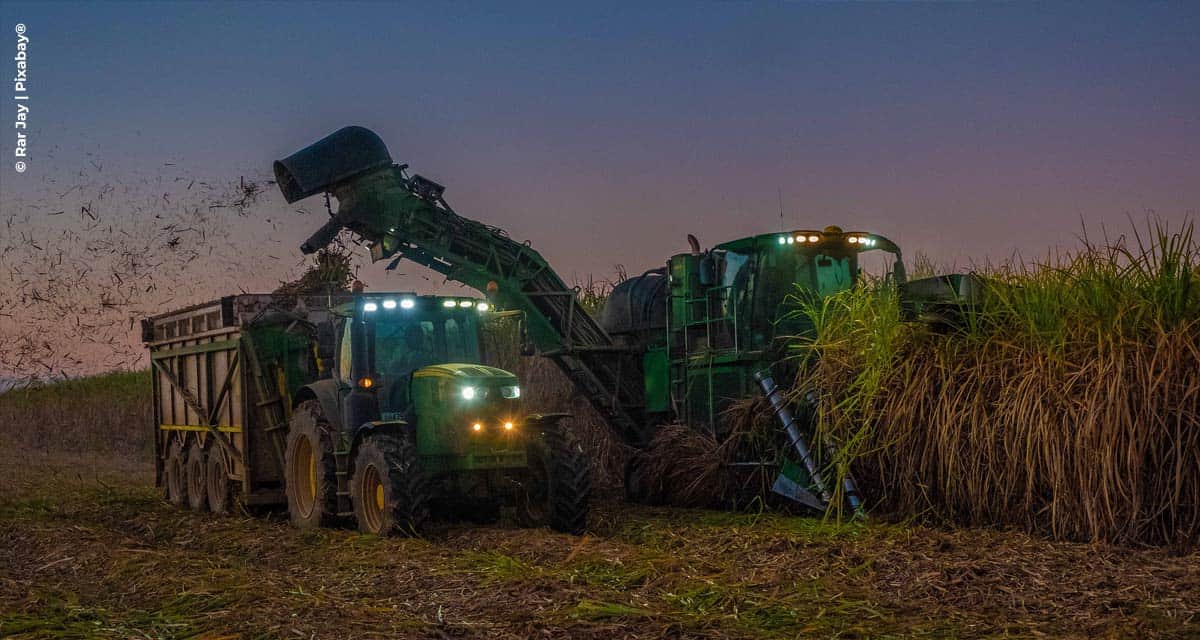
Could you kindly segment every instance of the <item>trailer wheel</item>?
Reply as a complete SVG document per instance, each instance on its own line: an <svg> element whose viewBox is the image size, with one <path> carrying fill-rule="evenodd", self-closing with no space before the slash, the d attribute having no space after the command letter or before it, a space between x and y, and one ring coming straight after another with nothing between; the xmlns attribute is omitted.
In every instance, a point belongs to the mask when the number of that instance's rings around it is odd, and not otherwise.
<svg viewBox="0 0 1200 640"><path fill-rule="evenodd" d="M517 517L523 526L549 526L554 530L578 535L585 531L590 493L590 467L581 445L570 430L560 425L551 425L529 440L527 447L528 470L517 496Z"/></svg>
<svg viewBox="0 0 1200 640"><path fill-rule="evenodd" d="M173 506L182 507L187 501L185 469L185 457L182 439L172 436L164 466L164 481L166 498Z"/></svg>
<svg viewBox="0 0 1200 640"><path fill-rule="evenodd" d="M422 469L413 439L405 434L400 436L374 435L367 438L358 446L351 488L351 496L358 528L361 532L384 536L395 534L419 535L429 519L429 489L428 480Z"/></svg>
<svg viewBox="0 0 1200 640"><path fill-rule="evenodd" d="M206 478L207 465L205 452L198 439L193 439L187 450L185 465L185 476L187 487L187 500L190 508L197 511L204 511L207 505Z"/></svg>
<svg viewBox="0 0 1200 640"><path fill-rule="evenodd" d="M297 527L307 529L330 525L335 521L337 513L336 493L337 487L335 462L328 426L318 401L308 400L301 403L293 412L290 423L285 456L285 486L290 519Z"/></svg>
<svg viewBox="0 0 1200 640"><path fill-rule="evenodd" d="M218 445L208 452L205 477L206 481L205 486L209 510L214 514L225 515L230 513L233 501L232 481L229 476L231 471L224 452Z"/></svg>

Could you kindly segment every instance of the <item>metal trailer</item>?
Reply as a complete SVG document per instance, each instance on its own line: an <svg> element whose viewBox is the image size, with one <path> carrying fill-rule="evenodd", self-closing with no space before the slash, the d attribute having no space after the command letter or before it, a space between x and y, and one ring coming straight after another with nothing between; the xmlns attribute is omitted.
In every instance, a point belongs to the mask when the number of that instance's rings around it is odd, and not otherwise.
<svg viewBox="0 0 1200 640"><path fill-rule="evenodd" d="M145 319L142 323L142 336L150 351L154 406L156 483L172 503L227 513L234 500L246 505L273 505L286 503L282 480L284 444L294 391L317 376L314 327L328 314L334 299L247 294L227 297Z"/></svg>

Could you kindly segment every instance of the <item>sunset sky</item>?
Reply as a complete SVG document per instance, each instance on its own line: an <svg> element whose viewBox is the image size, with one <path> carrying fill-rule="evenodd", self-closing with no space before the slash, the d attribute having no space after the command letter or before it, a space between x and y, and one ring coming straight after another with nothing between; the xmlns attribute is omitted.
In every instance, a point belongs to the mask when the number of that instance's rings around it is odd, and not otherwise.
<svg viewBox="0 0 1200 640"><path fill-rule="evenodd" d="M567 8L546 4L107 3L90 5L5 1L0 60L12 60L15 23L25 24L29 38L30 158L26 174L13 172L12 133L3 138L2 201L6 218L46 196L48 182L61 186L94 162L108 179L151 178L161 171L216 180L269 174L271 162L346 124L365 125L382 135L396 160L447 186L447 199L462 213L531 240L568 280L588 274L607 276L616 263L640 272L685 247L684 234L695 233L704 244L780 229L780 194L787 228L838 225L886 234L912 255L920 251L945 264L1043 255L1056 248L1071 249L1082 228L1122 233L1152 210L1167 222L1180 223L1200 207L1200 3L909 4L701 3L624 4ZM239 222L279 243L279 262L290 268L301 258L296 247L320 219L296 214L271 193L270 214L256 213ZM376 286L421 288L424 280L372 272ZM15 109L8 87L2 94L8 121ZM245 278L265 278L262 267Z"/></svg>

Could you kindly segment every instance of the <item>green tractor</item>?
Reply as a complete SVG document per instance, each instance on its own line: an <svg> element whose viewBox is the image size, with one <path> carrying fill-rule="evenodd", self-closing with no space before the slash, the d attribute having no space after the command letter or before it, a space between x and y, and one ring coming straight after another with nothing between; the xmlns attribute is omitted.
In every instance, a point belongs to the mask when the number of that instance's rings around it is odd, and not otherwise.
<svg viewBox="0 0 1200 640"><path fill-rule="evenodd" d="M494 519L505 503L514 507L521 525L548 526L563 532L581 533L586 523L589 493L589 466L575 437L562 420L567 415L525 415L518 380L512 373L483 364L485 325L499 315L483 300L397 293L365 294L357 291L350 301L335 307L326 324L318 326L318 351L325 377L307 384L294 393L284 456L284 484L291 521L304 528L323 526L351 513L361 531L382 535L422 531L434 507L463 507L476 519Z"/></svg>

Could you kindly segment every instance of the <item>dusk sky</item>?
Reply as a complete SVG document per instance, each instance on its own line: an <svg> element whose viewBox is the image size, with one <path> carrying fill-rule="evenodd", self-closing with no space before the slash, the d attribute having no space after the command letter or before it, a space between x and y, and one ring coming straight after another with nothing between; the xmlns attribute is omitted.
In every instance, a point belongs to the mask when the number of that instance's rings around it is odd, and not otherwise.
<svg viewBox="0 0 1200 640"><path fill-rule="evenodd" d="M694 232L704 244L780 229L780 192L787 228L838 226L875 231L944 263L1042 256L1055 248L1075 248L1082 226L1124 233L1150 210L1173 225L1197 214L1200 198L1200 3L904 4L669 3L574 7L532 4L110 3L90 5L4 2L0 60L12 60L18 22L29 36L30 156L27 173L14 173L11 131L1 142L4 216L26 206L51 178L58 184L99 158L106 176L153 176L158 170L217 179L269 174L271 162L349 123L371 127L386 141L395 160L447 186L446 198L460 212L530 240L568 280L588 274L607 277L616 263L637 271L658 265ZM273 233L288 266L300 259L297 245L321 219L296 215L271 194L278 209ZM16 109L10 86L2 94L8 121ZM417 280L376 286L422 287Z"/></svg>

